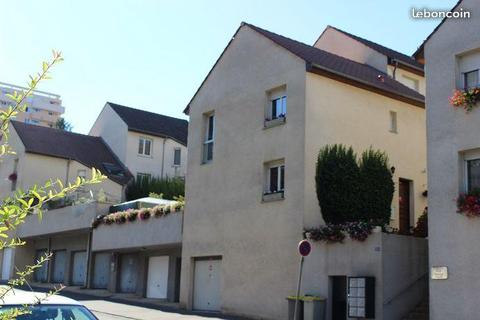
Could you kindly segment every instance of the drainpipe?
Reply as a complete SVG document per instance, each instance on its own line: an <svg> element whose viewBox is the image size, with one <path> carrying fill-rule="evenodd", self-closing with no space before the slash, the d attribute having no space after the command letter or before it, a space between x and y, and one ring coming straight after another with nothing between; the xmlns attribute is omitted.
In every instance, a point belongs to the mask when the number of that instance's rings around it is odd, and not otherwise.
<svg viewBox="0 0 480 320"><path fill-rule="evenodd" d="M92 238L93 230L91 227L88 234L87 243L87 250L86 254L87 258L86 265L87 266L84 286L85 288L90 289L92 266L93 268L92 259L92 253L91 249L92 243Z"/></svg>
<svg viewBox="0 0 480 320"><path fill-rule="evenodd" d="M395 64L393 72L393 79L396 80L396 72L398 65L398 61L396 60L392 60L395 61Z"/></svg>
<svg viewBox="0 0 480 320"><path fill-rule="evenodd" d="M164 172L164 164L165 152L165 148L166 138L163 138L162 155L162 161L161 174L161 178L163 178Z"/></svg>

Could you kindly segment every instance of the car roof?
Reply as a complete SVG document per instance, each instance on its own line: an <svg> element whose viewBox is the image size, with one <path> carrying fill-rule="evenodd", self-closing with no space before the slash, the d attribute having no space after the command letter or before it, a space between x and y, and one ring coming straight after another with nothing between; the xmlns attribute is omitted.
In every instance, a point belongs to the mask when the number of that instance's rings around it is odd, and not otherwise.
<svg viewBox="0 0 480 320"><path fill-rule="evenodd" d="M4 298L0 300L0 305L4 306L9 305L38 304L38 300L41 300L40 304L45 305L77 305L81 306L82 304L72 299L58 295L53 295L46 298L47 293L28 291L16 289L13 289L6 294ZM9 288L6 286L0 286L0 292L3 292Z"/></svg>

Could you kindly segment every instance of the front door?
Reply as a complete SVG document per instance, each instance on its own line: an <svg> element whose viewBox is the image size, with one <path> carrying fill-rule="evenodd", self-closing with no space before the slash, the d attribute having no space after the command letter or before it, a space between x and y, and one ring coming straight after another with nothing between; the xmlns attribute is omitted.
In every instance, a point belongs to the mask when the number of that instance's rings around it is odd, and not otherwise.
<svg viewBox="0 0 480 320"><path fill-rule="evenodd" d="M86 266L86 251L78 251L80 252L75 252L73 255L73 261L72 280L72 284L78 286L78 285L82 286L85 284Z"/></svg>
<svg viewBox="0 0 480 320"><path fill-rule="evenodd" d="M347 276L331 276L332 292L332 300L331 298L332 303L331 308L332 306L332 320L343 320L347 319Z"/></svg>
<svg viewBox="0 0 480 320"><path fill-rule="evenodd" d="M168 275L169 271L169 256L156 256L149 258L148 268L147 291L146 297L149 298L166 299L167 297Z"/></svg>
<svg viewBox="0 0 480 320"><path fill-rule="evenodd" d="M2 280L8 280L10 279L10 275L12 263L13 249L11 248L5 248L3 251L2 270Z"/></svg>
<svg viewBox="0 0 480 320"><path fill-rule="evenodd" d="M194 276L194 292L193 307L195 310L212 311L220 311L220 285L221 263L220 259L204 259L195 261Z"/></svg>
<svg viewBox="0 0 480 320"><path fill-rule="evenodd" d="M93 283L92 281L93 288L100 289L106 289L108 285L109 281L110 269L110 265L111 253L97 253L94 258L93 279Z"/></svg>
<svg viewBox="0 0 480 320"><path fill-rule="evenodd" d="M125 293L136 293L137 277L137 256L132 254L126 254L121 256L120 267L121 267L120 276L120 292Z"/></svg>
<svg viewBox="0 0 480 320"><path fill-rule="evenodd" d="M66 264L66 252L65 250L61 250L59 251L55 251L53 257L53 268L52 281L55 283L63 283L64 281L65 272Z"/></svg>
<svg viewBox="0 0 480 320"><path fill-rule="evenodd" d="M410 180L400 179L399 182L399 234L410 234L410 208L411 204L410 199Z"/></svg>

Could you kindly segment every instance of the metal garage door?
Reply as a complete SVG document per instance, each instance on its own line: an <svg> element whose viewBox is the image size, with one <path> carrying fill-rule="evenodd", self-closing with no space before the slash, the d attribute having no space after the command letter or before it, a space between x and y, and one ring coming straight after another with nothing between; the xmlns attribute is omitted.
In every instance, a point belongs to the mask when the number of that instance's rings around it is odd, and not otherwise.
<svg viewBox="0 0 480 320"><path fill-rule="evenodd" d="M120 267L120 292L127 293L135 293L136 289L137 281L137 273L138 265L137 256L133 254L126 254L121 256Z"/></svg>
<svg viewBox="0 0 480 320"><path fill-rule="evenodd" d="M219 311L220 307L220 285L221 263L221 259L213 259L203 260L195 260L194 279L194 291L193 308L197 310L212 311Z"/></svg>
<svg viewBox="0 0 480 320"><path fill-rule="evenodd" d="M74 252L73 257L72 280L72 284L75 285L79 285L83 286L85 284L86 270L86 251L84 251Z"/></svg>
<svg viewBox="0 0 480 320"><path fill-rule="evenodd" d="M2 269L2 273L1 276L2 280L9 280L12 267L13 249L11 248L5 248L3 251Z"/></svg>
<svg viewBox="0 0 480 320"><path fill-rule="evenodd" d="M93 288L102 289L106 289L108 285L109 279L110 261L111 253L96 253L95 256L94 261L93 280L92 284Z"/></svg>
<svg viewBox="0 0 480 320"><path fill-rule="evenodd" d="M34 280L37 282L45 282L47 281L48 271L48 261L46 261L42 264L41 268L36 269L34 272ZM35 263L41 259L41 258L46 256L48 250L44 249L40 249L42 250L37 250L35 255L35 259L34 263L37 264Z"/></svg>
<svg viewBox="0 0 480 320"><path fill-rule="evenodd" d="M52 281L55 283L63 283L65 279L64 280L66 265L66 251L64 250L58 250L60 251L55 251L53 255L53 268Z"/></svg>
<svg viewBox="0 0 480 320"><path fill-rule="evenodd" d="M147 292L146 294L147 298L167 299L168 278L169 266L169 256L155 256L149 258L148 269L147 288Z"/></svg>

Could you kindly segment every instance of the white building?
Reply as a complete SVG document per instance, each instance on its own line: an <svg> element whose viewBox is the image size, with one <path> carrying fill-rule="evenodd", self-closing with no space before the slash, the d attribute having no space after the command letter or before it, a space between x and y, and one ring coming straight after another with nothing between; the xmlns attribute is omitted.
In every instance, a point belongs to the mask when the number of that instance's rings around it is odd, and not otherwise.
<svg viewBox="0 0 480 320"><path fill-rule="evenodd" d="M49 127L54 127L57 121L65 111L65 107L62 105L62 101L59 95L41 91L34 91L34 93L26 99L27 108L25 112L19 114L16 118L17 121ZM0 108L5 109L12 104L12 100L6 94L13 94L15 91L20 92L28 89L27 88L0 82Z"/></svg>
<svg viewBox="0 0 480 320"><path fill-rule="evenodd" d="M186 120L175 118L107 102L88 134L102 137L113 151L132 173L136 177L184 177L186 172L187 138L188 124Z"/></svg>

